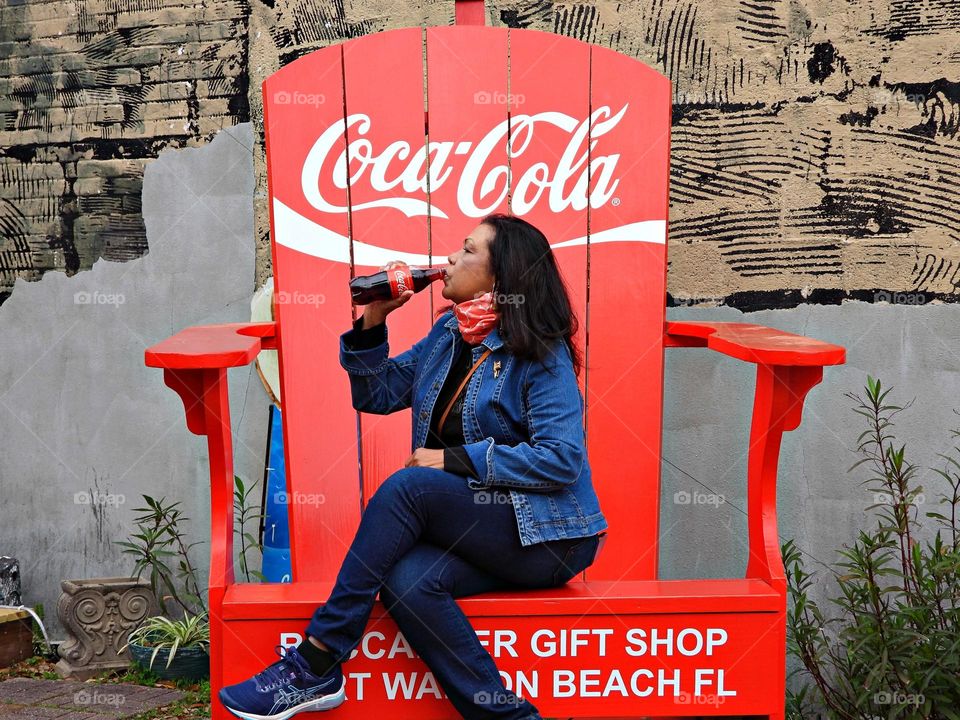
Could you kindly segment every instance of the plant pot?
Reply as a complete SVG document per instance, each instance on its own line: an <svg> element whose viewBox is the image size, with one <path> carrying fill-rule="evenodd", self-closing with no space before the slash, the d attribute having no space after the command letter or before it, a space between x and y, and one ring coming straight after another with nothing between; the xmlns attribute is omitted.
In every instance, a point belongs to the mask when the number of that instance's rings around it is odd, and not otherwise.
<svg viewBox="0 0 960 720"><path fill-rule="evenodd" d="M178 647L175 657L168 669L166 665L170 652L169 648L163 648L158 652L151 668L150 659L155 647L130 643L129 650L135 662L142 667L149 670L161 678L171 680L180 678L196 681L209 677L209 653L204 649L196 646Z"/></svg>

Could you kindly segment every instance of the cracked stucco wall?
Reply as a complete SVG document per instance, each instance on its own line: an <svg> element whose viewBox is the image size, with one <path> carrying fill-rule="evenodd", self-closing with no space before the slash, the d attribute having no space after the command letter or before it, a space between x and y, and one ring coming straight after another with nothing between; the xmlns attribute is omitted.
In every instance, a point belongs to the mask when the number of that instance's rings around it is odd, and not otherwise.
<svg viewBox="0 0 960 720"><path fill-rule="evenodd" d="M189 521L181 527L189 541L202 541L190 554L205 579L209 549L209 466L205 439L186 430L182 401L163 383L162 371L144 366L144 349L189 326L249 320L254 256L252 245L253 135L249 122L225 130L204 147L164 151L145 168L143 215L152 250L126 263L99 258L90 269L72 276L52 271L33 283L19 278L9 299L0 309L0 440L0 553L19 559L25 604L43 603L52 639L64 637L55 613L62 579L127 576L134 562L113 543L129 539L143 494L177 503ZM228 371L236 473L249 484L263 477L268 398L252 365Z"/></svg>

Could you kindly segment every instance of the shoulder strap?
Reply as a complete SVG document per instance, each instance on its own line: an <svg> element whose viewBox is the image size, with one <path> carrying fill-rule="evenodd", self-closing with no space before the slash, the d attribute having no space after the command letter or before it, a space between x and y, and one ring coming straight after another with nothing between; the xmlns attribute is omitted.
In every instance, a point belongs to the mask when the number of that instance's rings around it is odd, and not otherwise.
<svg viewBox="0 0 960 720"><path fill-rule="evenodd" d="M477 360L463 379L448 403L441 417L437 430L438 434L442 432L447 417L457 397L459 396L465 385L477 368L490 353L491 349L488 348Z"/></svg>

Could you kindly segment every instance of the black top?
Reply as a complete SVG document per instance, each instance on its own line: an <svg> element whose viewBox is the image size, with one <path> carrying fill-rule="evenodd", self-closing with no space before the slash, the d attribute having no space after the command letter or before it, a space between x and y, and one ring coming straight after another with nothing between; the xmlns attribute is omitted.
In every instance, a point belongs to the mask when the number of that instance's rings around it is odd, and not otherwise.
<svg viewBox="0 0 960 720"><path fill-rule="evenodd" d="M443 428L438 430L439 420L451 397L472 366L472 350L477 344L471 345L464 341L459 344L459 349L435 403L427 438L424 447L434 449L444 449L444 471L466 476L479 477L463 446L465 440L462 428L462 415L464 388L458 396L450 410ZM386 341L386 323L381 323L366 330L362 329L363 315L353 322L353 329L344 336L344 343L349 349L356 350L369 349L379 345Z"/></svg>

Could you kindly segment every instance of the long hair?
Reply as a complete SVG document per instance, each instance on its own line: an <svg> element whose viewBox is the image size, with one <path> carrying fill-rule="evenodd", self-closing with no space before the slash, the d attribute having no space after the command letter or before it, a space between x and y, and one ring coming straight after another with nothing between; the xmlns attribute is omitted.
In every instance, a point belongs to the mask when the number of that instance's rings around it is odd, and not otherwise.
<svg viewBox="0 0 960 720"><path fill-rule="evenodd" d="M570 352L575 374L579 376L582 366L582 354L574 339L578 326L578 320L573 310L567 289L556 263L554 255L544 234L532 224L516 216L500 213L485 216L481 223L493 227L495 234L489 245L491 273L494 277L493 295L500 316L499 331L505 346L510 353L520 358L544 362L553 339L562 338ZM437 310L437 317L453 307L452 303Z"/></svg>

